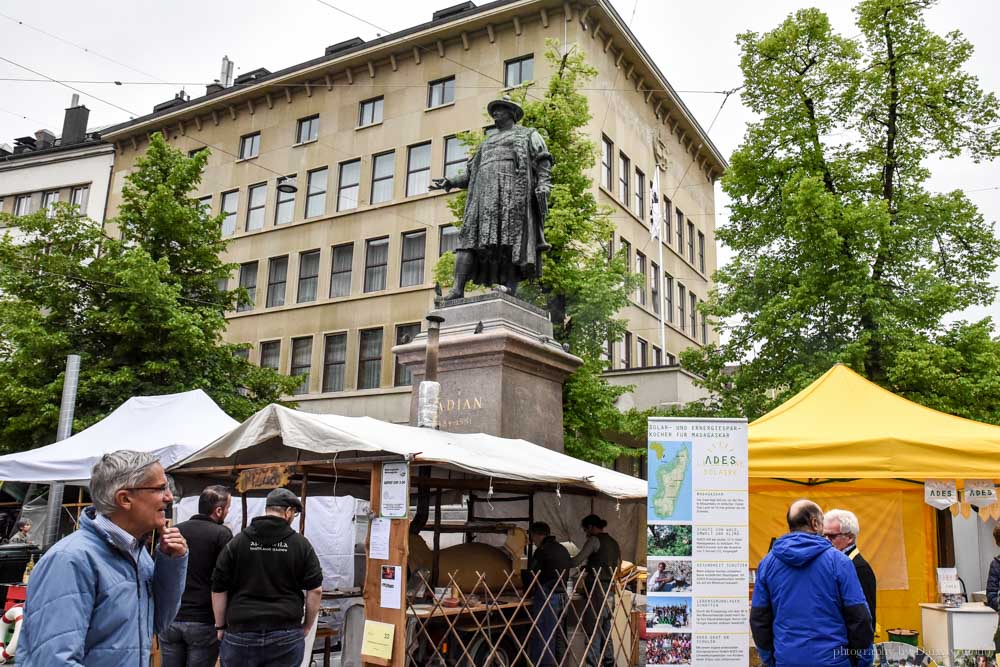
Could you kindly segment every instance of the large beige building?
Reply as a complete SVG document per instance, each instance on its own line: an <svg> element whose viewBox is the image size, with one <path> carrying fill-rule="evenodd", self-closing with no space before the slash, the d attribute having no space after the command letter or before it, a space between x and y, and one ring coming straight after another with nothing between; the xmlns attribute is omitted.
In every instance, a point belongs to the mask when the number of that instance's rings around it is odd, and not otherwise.
<svg viewBox="0 0 1000 667"><path fill-rule="evenodd" d="M222 232L231 239L226 259L241 265L233 281L249 289L255 302L229 315L228 339L252 344L250 360L304 377L297 399L302 409L404 421L408 418L409 378L395 363L391 348L415 333L434 302L432 267L455 240L447 194L428 191L429 180L464 168L465 155L455 133L489 126L484 106L505 89L533 79L539 96L553 73L544 56L547 38L581 48L600 73L587 89L593 117L588 128L600 155L592 177L599 202L612 207L617 229L614 249L627 248L632 268L646 274L646 284L628 308L629 335L611 349L612 369L675 365L679 350L716 339L695 306L706 298L715 262L714 183L725 167L724 160L607 0L584 4L546 0L503 0L478 7L468 3L436 12L431 22L368 42L354 40L329 47L324 56L273 74L262 69L240 76L232 87L212 86L202 98L164 103L152 114L104 131L104 138L117 147L109 214L114 215L124 180L153 132L162 131L173 146L190 153L208 146L212 151L198 195L214 213L225 213ZM669 222L662 238L662 259L648 228L649 186L658 162L666 168L660 184ZM667 319L665 346L660 343L659 312ZM280 191L279 183L296 185L295 193Z"/></svg>

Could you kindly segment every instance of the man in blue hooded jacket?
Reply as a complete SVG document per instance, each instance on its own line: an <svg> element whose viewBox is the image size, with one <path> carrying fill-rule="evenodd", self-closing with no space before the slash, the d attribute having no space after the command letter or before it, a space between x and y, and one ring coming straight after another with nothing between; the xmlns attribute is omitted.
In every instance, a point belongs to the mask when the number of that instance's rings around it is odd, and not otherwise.
<svg viewBox="0 0 1000 667"><path fill-rule="evenodd" d="M759 565L753 596L750 620L753 637L762 662L769 667L864 667L872 663L873 628L868 607L852 562L822 536L824 517L819 506L808 500L798 500L791 505L786 518L790 532L778 539Z"/></svg>

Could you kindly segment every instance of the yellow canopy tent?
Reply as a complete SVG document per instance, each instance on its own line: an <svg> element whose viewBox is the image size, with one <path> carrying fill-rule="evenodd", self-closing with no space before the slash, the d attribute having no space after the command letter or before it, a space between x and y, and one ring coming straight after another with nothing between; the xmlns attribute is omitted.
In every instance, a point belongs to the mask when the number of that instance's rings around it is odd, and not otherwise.
<svg viewBox="0 0 1000 667"><path fill-rule="evenodd" d="M771 539L787 532L784 515L791 500L808 496L826 509L837 507L855 512L860 522L859 548L875 570L878 580L877 621L882 628L920 628L920 602L936 601L937 531L934 509L924 503L922 482L937 478L956 480L993 477L1000 460L1000 427L963 419L920 406L871 383L843 365L837 365L799 393L749 426L751 566L755 567L768 550Z"/></svg>

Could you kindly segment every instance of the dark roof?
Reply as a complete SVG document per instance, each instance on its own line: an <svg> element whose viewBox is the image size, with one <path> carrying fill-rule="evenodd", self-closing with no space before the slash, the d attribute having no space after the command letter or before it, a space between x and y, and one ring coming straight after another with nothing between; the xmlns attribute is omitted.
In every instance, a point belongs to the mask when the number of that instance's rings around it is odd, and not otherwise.
<svg viewBox="0 0 1000 667"><path fill-rule="evenodd" d="M87 137L84 141L63 146L59 144L44 149L34 150L2 156L0 156L0 164L5 164L19 160L32 157L48 155L101 145L106 143L101 139L99 134L93 133Z"/></svg>

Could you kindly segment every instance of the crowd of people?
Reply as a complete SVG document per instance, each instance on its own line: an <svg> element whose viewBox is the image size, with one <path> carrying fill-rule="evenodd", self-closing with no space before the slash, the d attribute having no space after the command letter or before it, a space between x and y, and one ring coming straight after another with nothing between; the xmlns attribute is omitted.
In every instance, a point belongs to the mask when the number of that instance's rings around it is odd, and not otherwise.
<svg viewBox="0 0 1000 667"><path fill-rule="evenodd" d="M675 634L652 638L647 641L646 660L646 665L686 665L691 663L691 634Z"/></svg>
<svg viewBox="0 0 1000 667"><path fill-rule="evenodd" d="M678 605L656 606L647 612L646 623L647 628L651 628L659 625L666 625L676 628L683 628L688 627L690 621L689 616L689 607L685 604Z"/></svg>

